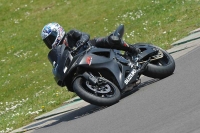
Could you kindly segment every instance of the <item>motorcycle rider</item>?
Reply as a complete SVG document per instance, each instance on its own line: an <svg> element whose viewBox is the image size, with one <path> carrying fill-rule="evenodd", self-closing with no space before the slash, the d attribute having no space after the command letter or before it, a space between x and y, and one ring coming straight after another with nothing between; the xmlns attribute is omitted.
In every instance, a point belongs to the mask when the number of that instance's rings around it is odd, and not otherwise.
<svg viewBox="0 0 200 133"><path fill-rule="evenodd" d="M77 30L70 30L69 32L65 32L65 31L62 26L61 27L58 23L52 22L54 23L49 23L43 27L41 34L42 39L43 41L49 49L56 49L58 45L65 44L67 48L72 49L76 48L80 46L89 41L92 43L90 44L97 46L95 47L107 48L116 49L120 50L127 51L133 55L139 54L137 53L140 51L133 46L129 46L128 44L118 37L112 34L106 37L101 38L97 38L90 40L90 35L87 34L83 32L81 32Z"/></svg>

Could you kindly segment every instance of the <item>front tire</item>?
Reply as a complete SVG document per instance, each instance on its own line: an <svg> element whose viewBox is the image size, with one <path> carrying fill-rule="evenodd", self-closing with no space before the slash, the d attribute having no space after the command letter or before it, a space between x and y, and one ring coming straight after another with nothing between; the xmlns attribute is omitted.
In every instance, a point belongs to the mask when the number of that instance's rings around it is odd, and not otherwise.
<svg viewBox="0 0 200 133"><path fill-rule="evenodd" d="M95 105L102 106L108 106L112 105L116 103L120 100L121 96L121 94L118 88L113 83L108 80L103 78L103 79L106 83L106 88L105 86L104 90L99 90L98 87L96 91L95 88L95 86L90 84L89 83L89 82L82 77L78 77L74 82L73 84L73 88L76 94L81 98L87 102L88 102Z"/></svg>

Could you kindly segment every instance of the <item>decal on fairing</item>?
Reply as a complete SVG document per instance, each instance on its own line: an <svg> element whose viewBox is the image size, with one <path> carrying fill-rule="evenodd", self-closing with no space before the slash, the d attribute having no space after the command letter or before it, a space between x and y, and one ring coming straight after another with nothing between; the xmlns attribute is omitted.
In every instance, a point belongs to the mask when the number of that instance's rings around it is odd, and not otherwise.
<svg viewBox="0 0 200 133"><path fill-rule="evenodd" d="M92 57L90 56L89 55L86 59L87 64L90 66L92 61Z"/></svg>
<svg viewBox="0 0 200 133"><path fill-rule="evenodd" d="M126 85L127 85L136 73L136 71L137 70L133 69L130 74L129 74L124 82Z"/></svg>

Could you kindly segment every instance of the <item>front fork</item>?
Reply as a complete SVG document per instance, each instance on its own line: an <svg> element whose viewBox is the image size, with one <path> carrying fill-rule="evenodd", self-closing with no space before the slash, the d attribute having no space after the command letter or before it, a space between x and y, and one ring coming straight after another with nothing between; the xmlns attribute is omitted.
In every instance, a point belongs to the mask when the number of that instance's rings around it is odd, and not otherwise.
<svg viewBox="0 0 200 133"><path fill-rule="evenodd" d="M84 72L82 75L85 79L89 81L90 84L94 85L98 83L98 79L94 76L93 75L88 73L89 72Z"/></svg>

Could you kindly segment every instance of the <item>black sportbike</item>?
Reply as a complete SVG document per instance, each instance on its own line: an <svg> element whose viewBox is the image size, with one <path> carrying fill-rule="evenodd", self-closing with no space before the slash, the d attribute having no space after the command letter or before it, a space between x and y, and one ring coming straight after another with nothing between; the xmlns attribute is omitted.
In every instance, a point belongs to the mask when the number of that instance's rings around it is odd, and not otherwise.
<svg viewBox="0 0 200 133"><path fill-rule="evenodd" d="M158 47L151 44L141 43L134 44L135 47L139 48L141 52L137 55L134 56L127 52L123 52L114 49L100 48L93 46L89 42L74 50L69 50L63 45L59 45L60 49L60 58L56 58L56 53L52 50L49 52L48 57L53 66L53 70L54 78L58 85L62 87L66 86L68 90L74 92L82 99L92 104L100 106L107 106L112 105L116 103L120 100L122 94L128 91L136 86L140 81L140 76L143 75L154 78L158 78L161 79L171 75L175 69L175 64L174 60L170 54L164 50ZM124 31L124 26L120 25L113 33L117 37L122 38Z"/></svg>

